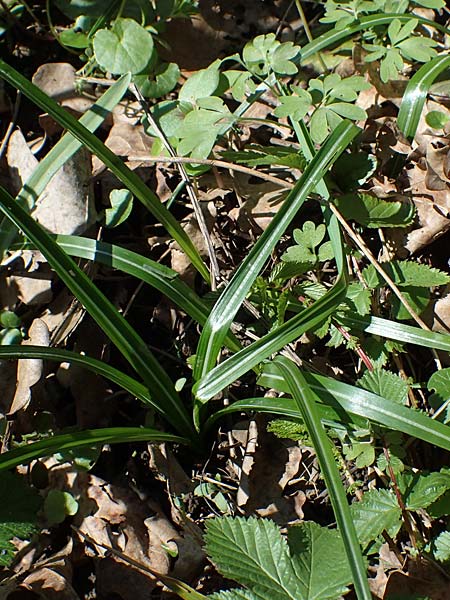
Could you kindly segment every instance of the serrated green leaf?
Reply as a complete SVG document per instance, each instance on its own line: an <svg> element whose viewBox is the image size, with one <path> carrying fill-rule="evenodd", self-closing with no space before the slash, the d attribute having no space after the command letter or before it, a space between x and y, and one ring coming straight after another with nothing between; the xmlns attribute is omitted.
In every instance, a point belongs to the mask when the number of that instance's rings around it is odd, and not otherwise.
<svg viewBox="0 0 450 600"><path fill-rule="evenodd" d="M434 472L427 475L419 474L415 474L408 486L405 496L405 503L408 510L418 510L429 506L450 489L450 472L442 470L441 472Z"/></svg>
<svg viewBox="0 0 450 600"><path fill-rule="evenodd" d="M434 519L438 519L444 516L450 515L450 492L448 491L427 507L427 513Z"/></svg>
<svg viewBox="0 0 450 600"><path fill-rule="evenodd" d="M288 541L296 572L300 582L301 598L307 600L319 600L334 599L345 593L352 581L352 576L348 562L344 560L345 548L340 533L336 530L331 530L312 522L304 522L288 529Z"/></svg>
<svg viewBox="0 0 450 600"><path fill-rule="evenodd" d="M254 594L251 591L243 589L234 589L232 590L222 591L211 594L207 596L208 599L213 600L261 600L261 597Z"/></svg>
<svg viewBox="0 0 450 600"><path fill-rule="evenodd" d="M398 403L406 405L408 400L408 384L398 375L389 371L378 369L371 372L367 370L360 379L358 379L357 384L361 387L376 394Z"/></svg>
<svg viewBox="0 0 450 600"><path fill-rule="evenodd" d="M432 545L434 558L440 562L447 562L450 558L450 531L445 531L440 533L438 537L434 540Z"/></svg>
<svg viewBox="0 0 450 600"><path fill-rule="evenodd" d="M10 542L12 538L17 537L24 540L28 539L37 531L37 512L42 504L41 499L34 489L27 484L24 478L12 473L6 471L0 474L0 565L8 566L13 558L16 551L15 546Z"/></svg>
<svg viewBox="0 0 450 600"><path fill-rule="evenodd" d="M348 286L346 293L345 303L352 309L356 311L359 315L364 316L370 312L371 296L370 290L369 290L358 283L354 282Z"/></svg>
<svg viewBox="0 0 450 600"><path fill-rule="evenodd" d="M288 549L287 543L282 537L276 524L267 519L220 517L207 522L205 536L206 552L221 574L251 589L257 598L263 600L272 597L282 600L297 600L301 597L299 584Z"/></svg>
<svg viewBox="0 0 450 600"><path fill-rule="evenodd" d="M387 227L405 227L411 224L415 215L415 208L413 203L408 203L397 201L390 201L376 198L368 194L363 193L348 194L335 198L334 201L339 210L346 219L351 219L366 227L372 228Z"/></svg>
<svg viewBox="0 0 450 600"><path fill-rule="evenodd" d="M351 460L355 461L355 466L359 469L365 468L373 464L375 460L375 450L373 444L369 442L356 442L351 444L351 446L344 446L344 453L347 460Z"/></svg>
<svg viewBox="0 0 450 600"><path fill-rule="evenodd" d="M432 267L412 261L399 261L395 260L390 262L386 262L382 264L383 269L394 281L400 287L420 287L429 288L434 286L445 285L450 282L450 276L444 272ZM384 281L371 264L363 270L363 275L370 288L378 288L385 285Z"/></svg>
<svg viewBox="0 0 450 600"><path fill-rule="evenodd" d="M110 200L111 208L105 209L105 226L112 228L117 226L124 222L130 216L133 206L133 195L128 189L113 189L110 194Z"/></svg>
<svg viewBox="0 0 450 600"><path fill-rule="evenodd" d="M112 30L102 29L98 30L93 39L93 45L95 58L100 66L105 70L113 74L124 74L128 72L135 74L139 73L144 70L151 58L154 50L153 38L149 32L140 25L134 19L120 18L115 20Z"/></svg>
<svg viewBox="0 0 450 600"><path fill-rule="evenodd" d="M393 538L401 527L401 510L397 502L394 492L382 489L377 489L366 492L363 497L362 501L355 503L351 506L351 512L353 517L359 540L363 547L368 545L372 541L376 540L385 529Z"/></svg>

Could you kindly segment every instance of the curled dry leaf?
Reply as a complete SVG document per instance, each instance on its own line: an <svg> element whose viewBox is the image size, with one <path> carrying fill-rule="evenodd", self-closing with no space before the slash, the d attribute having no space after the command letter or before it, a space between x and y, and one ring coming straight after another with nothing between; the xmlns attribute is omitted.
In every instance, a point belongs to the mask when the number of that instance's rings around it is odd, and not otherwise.
<svg viewBox="0 0 450 600"><path fill-rule="evenodd" d="M43 371L43 361L40 359L21 359L18 361L17 374L17 385L12 404L7 414L12 415L27 408L32 398L32 388L40 381ZM30 328L28 334L28 338L22 345L49 346L50 339L48 329L44 321L40 319L35 319Z"/></svg>
<svg viewBox="0 0 450 600"><path fill-rule="evenodd" d="M40 66L32 77L32 82L44 92L63 106L72 110L78 113L84 113L92 106L93 100L82 95L77 91L76 80L76 71L74 67L68 63L57 63L47 63Z"/></svg>

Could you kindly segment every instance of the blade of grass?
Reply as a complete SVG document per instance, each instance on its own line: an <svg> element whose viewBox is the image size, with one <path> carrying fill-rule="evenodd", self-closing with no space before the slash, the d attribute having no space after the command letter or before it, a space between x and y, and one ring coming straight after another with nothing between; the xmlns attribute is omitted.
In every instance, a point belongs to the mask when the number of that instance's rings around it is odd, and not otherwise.
<svg viewBox="0 0 450 600"><path fill-rule="evenodd" d="M164 294L173 302L193 319L202 325L206 322L210 311L209 306L186 284L182 281L179 274L170 268L132 251L123 248L119 246L79 236L57 235L55 238L59 246L70 255L100 263L118 269L147 283ZM234 351L240 350L241 346L234 336L228 333L225 342L228 347ZM35 248L33 244L27 242L20 245L20 248Z"/></svg>
<svg viewBox="0 0 450 600"><path fill-rule="evenodd" d="M45 360L50 360L60 362L68 362L72 364L76 364L103 376L109 380L115 383L147 405L151 406L160 413L162 412L162 407L153 401L147 387L138 381L124 373L99 360L67 350L42 346L22 345L10 345L8 346L0 346L0 359L24 359L39 358Z"/></svg>
<svg viewBox="0 0 450 600"><path fill-rule="evenodd" d="M372 316L363 317L355 314L349 315L340 313L335 317L339 322L347 327L401 342L413 344L424 347L450 352L450 334L428 331L416 327L393 321Z"/></svg>
<svg viewBox="0 0 450 600"><path fill-rule="evenodd" d="M65 451L91 445L148 441L159 442L170 442L182 444L190 444L186 438L164 433L149 428L127 427L119 427L115 428L104 428L56 435L36 442L12 449L0 455L0 471L10 469L22 464L27 464L33 460Z"/></svg>
<svg viewBox="0 0 450 600"><path fill-rule="evenodd" d="M17 195L16 200L24 208L31 212L37 199L44 191L46 186L61 167L81 148L82 144L69 133L66 133L42 160ZM108 89L86 113L82 115L79 122L89 131L93 133L101 124L109 113L120 101L128 88L131 78L129 74L123 76ZM10 220L4 217L0 225L0 259L9 248L17 234L17 229Z"/></svg>
<svg viewBox="0 0 450 600"><path fill-rule="evenodd" d="M365 564L348 504L345 491L341 481L340 473L333 454L331 443L323 427L316 405L315 398L300 370L287 358L280 356L274 362L290 391L294 399L297 409L301 415L313 444L322 473L330 498L337 524L343 540L346 553L352 574L355 591L359 600L371 600L372 596L369 588Z"/></svg>
<svg viewBox="0 0 450 600"><path fill-rule="evenodd" d="M397 124L407 139L411 140L414 138L429 89L437 77L444 71L450 68L450 55L446 54L435 58L422 66L420 68L409 81L404 94L398 115Z"/></svg>
<svg viewBox="0 0 450 600"><path fill-rule="evenodd" d="M246 296L250 288L276 244L301 206L308 196L316 187L326 172L357 134L361 130L347 121L343 121L338 126L305 170L301 178L290 192L269 226L261 236L250 252L246 259L242 262L229 284L216 303L205 325L198 345L194 375L195 379L199 379L207 374L215 363L225 337L234 317Z"/></svg>
<svg viewBox="0 0 450 600"><path fill-rule="evenodd" d="M94 135L90 132L71 115L14 69L2 60L0 60L0 77L1 77L28 97L37 105L44 110L84 145L92 151L144 205L166 229L190 259L192 263L206 281L209 282L209 272L207 268L189 237L179 224L175 218L165 207L156 196L144 183L137 174L132 171L108 148Z"/></svg>
<svg viewBox="0 0 450 600"><path fill-rule="evenodd" d="M346 290L346 283L345 278L340 277L332 288L322 297L300 314L292 318L281 326L235 354L209 372L194 388L198 401L205 402L236 380L242 375L304 333L322 323L327 316L333 313L344 299Z"/></svg>
<svg viewBox="0 0 450 600"><path fill-rule="evenodd" d="M303 374L308 384L318 397L318 401L333 407L337 411L342 410L359 416L390 429L399 431L437 446L450 452L450 427L434 420L422 413L404 406L358 387L343 383L332 378L305 372ZM273 363L269 362L264 364L264 370L258 381L260 385L282 392L291 393Z"/></svg>
<svg viewBox="0 0 450 600"><path fill-rule="evenodd" d="M15 201L4 189L0 187L0 210L14 222L37 247L60 278L83 305L93 318L122 353L149 388L155 401L160 403L166 418L177 430L184 434L193 436L192 423L168 375L161 367L142 339L115 308L68 255L59 247L52 237L43 230Z"/></svg>

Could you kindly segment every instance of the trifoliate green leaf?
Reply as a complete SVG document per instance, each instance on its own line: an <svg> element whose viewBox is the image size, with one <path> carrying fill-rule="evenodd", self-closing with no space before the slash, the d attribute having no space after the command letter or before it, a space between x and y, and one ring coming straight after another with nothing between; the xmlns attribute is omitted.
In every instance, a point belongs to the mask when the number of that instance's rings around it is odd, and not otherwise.
<svg viewBox="0 0 450 600"><path fill-rule="evenodd" d="M396 80L399 74L402 70L404 66L403 60L399 50L395 48L391 48L387 50L384 58L380 61L380 77L382 82L386 83L391 80Z"/></svg>
<svg viewBox="0 0 450 600"><path fill-rule="evenodd" d="M394 402L406 405L408 400L408 386L404 379L403 379L398 375L389 371L379 369L372 371L366 371L361 378L358 379L357 384L361 387Z"/></svg>
<svg viewBox="0 0 450 600"><path fill-rule="evenodd" d="M230 70L222 72L223 77L225 77L228 82L228 86L234 99L239 102L243 101L248 93L252 93L256 87L251 78L251 74L247 71Z"/></svg>
<svg viewBox="0 0 450 600"><path fill-rule="evenodd" d="M385 529L394 538L401 526L401 510L399 506L394 492L382 489L377 489L366 492L363 497L362 501L355 503L351 505L351 511L354 522L360 543L364 547L376 539Z"/></svg>
<svg viewBox="0 0 450 600"><path fill-rule="evenodd" d="M306 91L300 88L298 88L297 95L285 96L281 96L279 99L280 105L275 109L274 114L278 117L291 117L293 120L300 121L305 117L309 110L312 103L311 95Z"/></svg>
<svg viewBox="0 0 450 600"><path fill-rule="evenodd" d="M219 84L220 76L220 61L215 61L206 69L199 70L188 78L180 90L178 97L180 101L187 102L194 104L197 99L208 97L214 94Z"/></svg>
<svg viewBox="0 0 450 600"><path fill-rule="evenodd" d="M437 55L437 51L435 49L437 42L433 39L421 36L422 37L411 37L401 42L398 46L403 56L408 60L412 62L416 61L424 63L429 61Z"/></svg>
<svg viewBox="0 0 450 600"><path fill-rule="evenodd" d="M103 29L98 30L93 39L93 45L95 58L98 63L104 70L114 74L123 74L129 72L136 74L144 70L150 61L154 50L153 38L149 32L140 25L134 19L120 18L115 20L111 30Z"/></svg>
<svg viewBox="0 0 450 600"><path fill-rule="evenodd" d="M275 34L272 33L258 36L246 44L243 51L242 56L244 63L249 71L258 75L266 75L271 71L279 75L293 75L297 73L298 69L293 60L300 54L300 48L291 42L286 42L282 44L277 40Z"/></svg>
<svg viewBox="0 0 450 600"><path fill-rule="evenodd" d="M224 124L232 122L233 116L221 99L213 97L198 99L198 104L203 107L194 110L188 113L183 121L176 130L175 134L180 140L177 145L177 150L180 155L187 155L194 156L198 158L207 158L211 151Z"/></svg>
<svg viewBox="0 0 450 600"><path fill-rule="evenodd" d="M41 499L34 489L27 484L25 479L7 471L0 473L0 565L8 566L13 558L16 551L15 547L10 541L15 537L25 540L29 539L37 530L37 512L41 505Z"/></svg>
<svg viewBox="0 0 450 600"><path fill-rule="evenodd" d="M388 227L405 227L411 224L415 215L415 208L413 202L388 201L383 199L379 199L364 193L348 194L335 198L334 202L340 211L346 219L351 219L364 226L369 228Z"/></svg>

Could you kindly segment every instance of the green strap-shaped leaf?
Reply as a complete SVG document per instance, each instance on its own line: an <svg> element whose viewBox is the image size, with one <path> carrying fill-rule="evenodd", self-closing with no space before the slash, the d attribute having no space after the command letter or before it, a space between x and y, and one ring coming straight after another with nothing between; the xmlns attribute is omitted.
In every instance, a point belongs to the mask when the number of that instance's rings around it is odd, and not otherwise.
<svg viewBox="0 0 450 600"><path fill-rule="evenodd" d="M15 223L42 253L50 265L71 291L83 305L93 318L122 353L150 389L155 402L160 403L167 419L176 429L184 434L193 435L192 423L168 375L161 367L143 340L70 257L60 248L52 237L48 234L20 207L6 190L0 187L0 210Z"/></svg>
<svg viewBox="0 0 450 600"><path fill-rule="evenodd" d="M209 273L197 250L189 237L175 218L136 174L127 167L121 159L117 156L70 114L24 77L1 59L0 62L0 76L17 89L50 115L84 145L92 151L125 185L144 205L166 229L179 245L205 280L209 282Z"/></svg>
<svg viewBox="0 0 450 600"><path fill-rule="evenodd" d="M206 375L214 365L232 321L248 292L274 247L307 197L316 187L332 164L354 138L360 130L348 121L343 121L338 126L305 170L301 178L290 192L269 226L261 236L246 258L241 264L227 287L220 297L213 309L204 327L198 346L194 376L197 380Z"/></svg>
<svg viewBox="0 0 450 600"><path fill-rule="evenodd" d="M405 136L410 140L414 138L429 89L437 77L445 70L450 68L450 55L446 54L437 57L422 66L413 76L409 81L403 97L398 116L398 126Z"/></svg>
<svg viewBox="0 0 450 600"><path fill-rule="evenodd" d="M70 133L66 133L39 163L35 170L25 183L16 198L17 202L29 211L33 208L35 202L44 191L47 185L60 168L82 147L82 143L73 137ZM127 91L131 79L130 75L124 75L108 89L86 113L82 115L79 121L87 130L93 133L100 125L106 117ZM0 257L9 249L17 233L17 229L10 220L4 217L0 225Z"/></svg>
<svg viewBox="0 0 450 600"><path fill-rule="evenodd" d="M151 406L158 412L163 412L163 408L160 404L153 402L152 398L147 387L130 376L99 360L67 350L56 348L42 346L24 345L6 345L0 347L0 358L5 359L29 359L36 358L61 362L67 362L72 364L76 364L106 378L115 383L146 404Z"/></svg>
<svg viewBox="0 0 450 600"><path fill-rule="evenodd" d="M344 489L341 479L339 470L334 457L331 444L322 425L315 401L315 397L301 371L287 358L279 356L273 364L279 371L293 397L313 443L330 498L340 533L342 537L347 557L352 574L356 594L359 600L372 598L368 584L366 569Z"/></svg>
<svg viewBox="0 0 450 600"><path fill-rule="evenodd" d="M187 439L177 436L160 432L149 428L126 427L96 429L57 435L10 450L0 455L0 470L10 469L22 464L27 464L33 460L71 449L98 444L108 444L147 441L161 442L165 441L182 444L189 443Z"/></svg>

